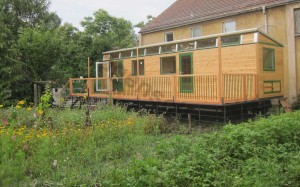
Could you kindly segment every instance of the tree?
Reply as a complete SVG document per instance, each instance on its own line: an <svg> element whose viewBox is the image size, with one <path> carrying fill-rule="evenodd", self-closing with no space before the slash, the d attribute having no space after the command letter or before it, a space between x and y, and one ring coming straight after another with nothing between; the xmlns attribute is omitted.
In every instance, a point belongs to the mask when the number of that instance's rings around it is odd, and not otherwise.
<svg viewBox="0 0 300 187"><path fill-rule="evenodd" d="M134 25L134 27L140 28L140 29L144 28L144 27L155 19L156 18L151 15L148 15L147 18L147 22L146 23L143 21L140 22Z"/></svg>

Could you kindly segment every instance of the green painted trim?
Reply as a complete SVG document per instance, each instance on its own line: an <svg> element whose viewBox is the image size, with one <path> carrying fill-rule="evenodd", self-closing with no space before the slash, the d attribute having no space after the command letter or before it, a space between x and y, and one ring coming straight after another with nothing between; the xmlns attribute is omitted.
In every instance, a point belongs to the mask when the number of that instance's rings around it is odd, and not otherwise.
<svg viewBox="0 0 300 187"><path fill-rule="evenodd" d="M274 61L272 62L274 65L274 69L265 69L265 66L264 63L265 65L264 58L263 56L263 71L270 72L275 72L276 70L276 58L275 49L273 48L263 48L263 53L264 51L264 50L268 50L273 51L273 57Z"/></svg>
<svg viewBox="0 0 300 187"><path fill-rule="evenodd" d="M274 44L266 42L257 42L260 44L272 46L281 47L285 47L283 45L279 44Z"/></svg>
<svg viewBox="0 0 300 187"><path fill-rule="evenodd" d="M281 93L282 89L282 87L281 80L268 80L263 82L265 83L263 84L268 83L272 83L272 91L268 92L265 92L264 90L264 94L270 94L277 93ZM280 85L280 91L274 91L274 83L278 83L279 81Z"/></svg>
<svg viewBox="0 0 300 187"><path fill-rule="evenodd" d="M182 68L182 57L186 56L190 56L191 58L191 76L193 73L193 53L182 53L184 54L179 54L179 72L181 72ZM180 77L180 82L179 80L180 88L180 93L193 93L194 91L194 81L193 77L186 77L191 79L191 87L193 87L189 90L185 90L183 89L183 85L182 81L183 83L182 79L185 77Z"/></svg>

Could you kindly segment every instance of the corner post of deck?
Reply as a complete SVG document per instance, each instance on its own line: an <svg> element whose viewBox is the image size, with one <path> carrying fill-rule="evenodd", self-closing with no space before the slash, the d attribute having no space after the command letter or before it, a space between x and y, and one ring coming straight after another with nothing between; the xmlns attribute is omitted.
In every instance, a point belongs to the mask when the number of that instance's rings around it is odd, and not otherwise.
<svg viewBox="0 0 300 187"><path fill-rule="evenodd" d="M218 48L218 56L219 66L219 70L218 75L219 79L218 83L219 81L219 96L218 94L219 99L219 103L223 103L222 104L224 103L223 92L223 88L222 84L223 86L222 71L222 64L221 49L222 44L221 42L221 38L219 35L218 40L218 44L217 42Z"/></svg>
<svg viewBox="0 0 300 187"><path fill-rule="evenodd" d="M73 81L70 77L69 81L70 87L70 95L73 95Z"/></svg>

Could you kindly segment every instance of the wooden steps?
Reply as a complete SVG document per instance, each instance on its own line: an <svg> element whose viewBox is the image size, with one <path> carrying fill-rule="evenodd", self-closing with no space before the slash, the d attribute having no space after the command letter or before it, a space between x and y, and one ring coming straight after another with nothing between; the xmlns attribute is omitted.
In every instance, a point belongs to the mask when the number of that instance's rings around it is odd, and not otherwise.
<svg viewBox="0 0 300 187"><path fill-rule="evenodd" d="M293 110L292 111L292 106L288 103L287 98L282 98L281 100L280 98L280 103L284 110L284 111L288 113L288 112L292 112Z"/></svg>

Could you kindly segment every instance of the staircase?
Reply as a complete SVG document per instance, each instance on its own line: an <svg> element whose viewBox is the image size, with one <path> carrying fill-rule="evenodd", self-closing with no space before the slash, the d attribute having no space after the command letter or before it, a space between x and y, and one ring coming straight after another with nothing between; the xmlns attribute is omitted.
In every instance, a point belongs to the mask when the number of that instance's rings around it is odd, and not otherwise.
<svg viewBox="0 0 300 187"><path fill-rule="evenodd" d="M286 113L292 112L293 110L292 111L292 106L288 103L287 98L282 98L281 100L280 98L280 103Z"/></svg>

